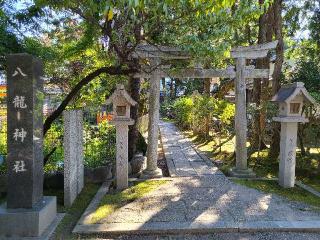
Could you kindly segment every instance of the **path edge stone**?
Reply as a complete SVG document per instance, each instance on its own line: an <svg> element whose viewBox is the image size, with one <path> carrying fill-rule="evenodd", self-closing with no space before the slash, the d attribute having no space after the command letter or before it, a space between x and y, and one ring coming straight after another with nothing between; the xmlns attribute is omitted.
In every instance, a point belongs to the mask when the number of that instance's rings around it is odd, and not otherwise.
<svg viewBox="0 0 320 240"><path fill-rule="evenodd" d="M87 225L86 221L87 217L88 219L92 213L96 210L99 205L99 204L102 199L109 191L110 186L112 182L112 180L105 182L102 184L92 200L78 221L72 232L75 233L77 233L77 228L82 225Z"/></svg>

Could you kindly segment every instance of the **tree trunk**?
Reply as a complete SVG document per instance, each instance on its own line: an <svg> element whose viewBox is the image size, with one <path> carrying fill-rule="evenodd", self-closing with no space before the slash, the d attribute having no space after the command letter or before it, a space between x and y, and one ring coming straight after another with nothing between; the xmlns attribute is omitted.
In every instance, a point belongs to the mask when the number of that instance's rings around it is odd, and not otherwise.
<svg viewBox="0 0 320 240"><path fill-rule="evenodd" d="M263 84L261 83L265 80L263 79L257 78L259 79L254 79L252 97L252 99L256 106L253 117L253 121L251 141L251 147L252 151L259 150L261 145L262 140L261 137L261 133L263 128L261 128L263 116L261 116L261 112L260 109L262 96L261 98L262 88ZM266 43L267 41L267 16L269 12L270 11L266 11L260 16L259 21L259 22L258 44ZM266 59L257 59L256 68L260 69L261 68L266 68ZM264 0L259 0L259 4L262 5L264 4Z"/></svg>
<svg viewBox="0 0 320 240"><path fill-rule="evenodd" d="M284 55L284 47L282 29L282 0L274 0L274 28L276 39L278 40L278 44L276 50L276 57L273 75L272 76L273 80L272 89L272 95L276 94L280 88L280 81L282 73L282 67ZM272 158L276 158L279 156L280 150L280 123L273 123L273 132L272 141L270 146L269 157Z"/></svg>
<svg viewBox="0 0 320 240"><path fill-rule="evenodd" d="M138 78L130 77L128 86L129 88L129 92L132 98L138 103L136 106L132 106L131 109L131 117L134 121L134 124L130 126L129 127L128 150L128 154L129 160L130 162L132 158L136 152L136 147L138 139L139 133L137 122L139 117L139 110L140 94L140 78Z"/></svg>

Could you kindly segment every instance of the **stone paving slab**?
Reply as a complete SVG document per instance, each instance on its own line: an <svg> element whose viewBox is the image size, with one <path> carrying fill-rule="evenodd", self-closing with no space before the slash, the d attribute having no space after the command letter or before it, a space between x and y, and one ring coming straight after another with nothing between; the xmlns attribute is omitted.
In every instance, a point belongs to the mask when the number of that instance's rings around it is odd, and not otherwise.
<svg viewBox="0 0 320 240"><path fill-rule="evenodd" d="M277 195L264 193L232 182L226 177L207 159L203 158L191 147L191 143L186 140L172 123L161 123L160 127L165 157L170 156L168 163L169 172L176 174L170 181L141 198L121 208L96 224L88 224L84 221L80 221L74 229L74 233L84 233L141 234L188 233L200 232L205 233L221 231L225 232L258 231L320 231L320 212L305 204L289 201ZM90 216L90 213L86 212L86 216ZM178 146L183 141L182 147Z"/></svg>
<svg viewBox="0 0 320 240"><path fill-rule="evenodd" d="M228 221L219 221L215 222L207 221L190 221L188 222L159 222L137 223L126 223L124 228L123 223L95 224L88 226L81 225L76 227L73 232L75 233L82 234L108 233L117 235L130 234L132 233L137 234L183 234L202 233L231 232L320 232L320 221L248 221L239 223Z"/></svg>

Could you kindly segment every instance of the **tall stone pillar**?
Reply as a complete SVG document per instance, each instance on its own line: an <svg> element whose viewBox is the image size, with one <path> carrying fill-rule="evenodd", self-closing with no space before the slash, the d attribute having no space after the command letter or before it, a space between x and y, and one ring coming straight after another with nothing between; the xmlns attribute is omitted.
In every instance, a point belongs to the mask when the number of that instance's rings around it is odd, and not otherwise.
<svg viewBox="0 0 320 240"><path fill-rule="evenodd" d="M78 195L81 191L84 185L84 176L83 153L83 117L82 110L69 110L64 112L64 176L64 205L70 207Z"/></svg>
<svg viewBox="0 0 320 240"><path fill-rule="evenodd" d="M235 112L235 122L236 142L235 146L236 150L236 167L231 170L230 173L232 176L241 177L251 177L255 175L247 166L247 149L246 145L247 139L247 128L246 105L246 85L245 74L246 58L236 58L236 69L235 92L235 102L236 100L235 107L236 107Z"/></svg>
<svg viewBox="0 0 320 240"><path fill-rule="evenodd" d="M6 209L0 209L0 239L5 236L20 237L33 237L40 236L56 217L56 197L43 197L43 101L44 97L43 90L43 69L42 62L36 58L28 54L12 54L7 57L7 85L8 89L7 108L8 112L7 115L8 129L7 133L8 145L8 156L7 160L8 172L8 191Z"/></svg>
<svg viewBox="0 0 320 240"><path fill-rule="evenodd" d="M298 122L281 122L281 126L280 149L280 153L279 176L279 184L284 187L294 187L295 181L295 175L296 155L297 133L298 126Z"/></svg>
<svg viewBox="0 0 320 240"><path fill-rule="evenodd" d="M153 72L150 79L149 105L149 113L148 136L147 159L147 167L143 173L143 177L158 177L162 176L161 171L157 166L158 154L158 149L159 127L159 122L160 100L160 82L161 80L160 71L157 67ZM160 59L154 59L153 66L155 67L160 64Z"/></svg>
<svg viewBox="0 0 320 240"><path fill-rule="evenodd" d="M128 124L116 124L116 146L117 144L116 150L117 148L116 155L116 185L118 190L120 190L128 188ZM133 125L133 121L129 123Z"/></svg>

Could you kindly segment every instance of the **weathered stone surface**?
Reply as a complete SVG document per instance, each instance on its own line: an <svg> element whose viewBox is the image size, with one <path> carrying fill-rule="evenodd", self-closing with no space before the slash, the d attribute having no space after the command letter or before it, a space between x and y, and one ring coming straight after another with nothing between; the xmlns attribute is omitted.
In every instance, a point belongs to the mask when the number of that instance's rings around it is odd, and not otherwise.
<svg viewBox="0 0 320 240"><path fill-rule="evenodd" d="M149 105L149 120L148 129L148 136L147 159L147 166L145 171L147 175L152 175L153 173L157 173L158 144L159 130L159 125L158 127L159 121L160 99L160 82L161 78L159 74L161 72L157 69L153 71L152 76L150 82ZM154 66L158 65L160 60L158 59L153 62Z"/></svg>
<svg viewBox="0 0 320 240"><path fill-rule="evenodd" d="M84 173L85 178L85 182L92 183L102 183L112 178L112 165L110 164L111 165L99 167L91 169L89 168L85 168Z"/></svg>
<svg viewBox="0 0 320 240"><path fill-rule="evenodd" d="M145 163L145 158L142 153L137 153L139 154L136 154L133 158L130 163L131 165L132 170L132 174L136 174L142 171L143 169L143 167Z"/></svg>
<svg viewBox="0 0 320 240"><path fill-rule="evenodd" d="M116 142L117 146L116 161L116 181L117 189L124 189L128 187L128 125L116 125Z"/></svg>
<svg viewBox="0 0 320 240"><path fill-rule="evenodd" d="M236 61L237 66L236 67L237 71L236 74L235 91L236 101L235 120L236 142L236 169L243 170L247 169L247 149L246 145L247 139L247 129L246 106L246 86L244 73L245 63L245 58L238 58Z"/></svg>
<svg viewBox="0 0 320 240"><path fill-rule="evenodd" d="M83 126L82 121L83 118L81 110L69 110L64 112L64 206L71 206L74 201L83 188L84 182L83 152Z"/></svg>
<svg viewBox="0 0 320 240"><path fill-rule="evenodd" d="M8 143L8 154L7 158L8 172L8 185L7 208L31 208L42 200L43 192L43 154L42 147L43 143L42 139L43 117L42 109L43 93L43 81L40 76L43 76L42 62L30 55L26 54L13 54L7 56L7 84L8 90L7 109L8 113L7 117L8 127L7 135Z"/></svg>
<svg viewBox="0 0 320 240"><path fill-rule="evenodd" d="M84 147L83 138L83 112L82 110L78 110L76 114L77 114L76 119L77 117L77 136L78 134L77 141L78 146L77 149L78 153L77 154L77 165L78 163L77 169L77 173L78 179L77 183L78 187L77 186L78 193L79 195L82 190L84 186L84 154L83 145Z"/></svg>
<svg viewBox="0 0 320 240"><path fill-rule="evenodd" d="M116 126L116 186L119 191L128 187L128 175L129 171L128 156L128 126L134 124L134 120L130 119L130 107L138 104L130 96L126 91L123 85L117 85L117 90L108 98L106 104L113 104L113 119L111 123Z"/></svg>
<svg viewBox="0 0 320 240"><path fill-rule="evenodd" d="M295 181L295 176L296 154L297 132L298 127L298 123L285 123L281 123L280 150L279 176L279 184L284 187L294 187Z"/></svg>
<svg viewBox="0 0 320 240"><path fill-rule="evenodd" d="M56 197L44 197L43 201L39 202L35 205L33 209L26 209L22 211L19 209L8 209L0 205L0 239L4 239L1 237L22 237L35 237L40 236L46 229L54 220L56 216Z"/></svg>

